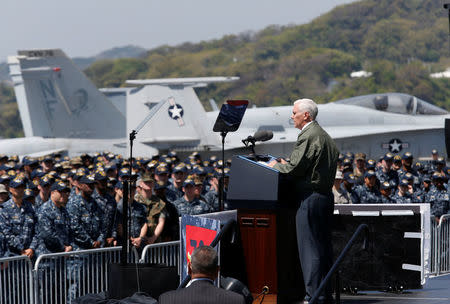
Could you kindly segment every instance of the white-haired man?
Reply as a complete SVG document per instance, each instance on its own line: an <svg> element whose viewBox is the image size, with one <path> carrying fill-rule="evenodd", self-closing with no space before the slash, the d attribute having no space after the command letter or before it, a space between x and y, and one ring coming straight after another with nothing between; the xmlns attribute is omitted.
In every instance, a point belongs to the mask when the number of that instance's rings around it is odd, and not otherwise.
<svg viewBox="0 0 450 304"><path fill-rule="evenodd" d="M301 204L296 214L297 242L302 269L306 292L305 302L307 303L316 291L332 265L331 224L334 207L334 199L332 191L336 171L339 152L333 140L319 125L315 120L318 113L318 107L312 99L298 99L294 104L291 118L294 122L295 127L301 130L288 163L284 160L270 162L269 166L291 176L295 186L294 190ZM331 289L329 285L319 299L318 303L332 303Z"/></svg>

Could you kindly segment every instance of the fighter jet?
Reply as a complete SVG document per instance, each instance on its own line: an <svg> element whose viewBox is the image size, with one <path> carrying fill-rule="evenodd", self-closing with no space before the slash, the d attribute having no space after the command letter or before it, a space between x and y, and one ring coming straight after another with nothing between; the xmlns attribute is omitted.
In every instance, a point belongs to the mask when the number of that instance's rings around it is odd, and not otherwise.
<svg viewBox="0 0 450 304"><path fill-rule="evenodd" d="M387 152L400 153L409 151L416 157L428 157L432 149L436 149L442 153L446 151L444 138L446 133L445 122L450 116L448 112L425 101L410 95L398 93L388 93L360 96L320 105L317 120L335 140L341 152L363 152L372 157L379 157ZM139 88L129 91L127 102L127 112L132 114L138 121L144 118L146 104L163 100L169 101L141 131L137 149L143 149L147 145L162 150L166 149L216 151L221 149L221 136L211 132L219 111L205 112L194 91L195 86L202 85L201 79L153 79L151 80L131 80L126 82ZM281 107L248 108L238 131L227 135L225 142L226 156L245 153L242 140L258 131L265 130L273 132L273 139L257 144L255 152L261 154L271 154L277 156L288 156L299 134L299 130L295 129L291 120L292 106L279 106ZM127 119L128 132L132 129L131 120Z"/></svg>
<svg viewBox="0 0 450 304"><path fill-rule="evenodd" d="M216 82L236 81L239 77L212 77L130 80L126 83L134 87L98 90L60 49L19 51L19 56L8 57L8 61L26 138L1 140L0 153L27 155L35 153L43 155L53 151L65 151L72 155L106 150L126 155L129 150L128 134L152 115L139 131L133 146L133 155L146 156L170 150L186 153L197 151L216 154L222 147L220 134L211 132L219 110L206 112L196 94L195 89ZM361 96L320 105L317 120L336 141L341 152L363 152L372 157L377 157L389 151L396 153L412 152L415 157L427 157L434 148L442 154L445 150L445 120L450 117L448 112L410 95L397 93L388 93ZM281 107L248 108L238 131L227 135L225 145L227 156L250 152L241 141L258 131L265 130L273 132L273 139L256 145L255 152L287 157L299 134L290 120L292 106Z"/></svg>

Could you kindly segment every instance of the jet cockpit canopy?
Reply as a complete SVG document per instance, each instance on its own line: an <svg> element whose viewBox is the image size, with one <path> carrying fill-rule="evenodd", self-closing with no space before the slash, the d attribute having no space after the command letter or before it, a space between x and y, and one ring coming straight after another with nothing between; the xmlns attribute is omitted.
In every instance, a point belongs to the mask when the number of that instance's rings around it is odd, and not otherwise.
<svg viewBox="0 0 450 304"><path fill-rule="evenodd" d="M414 96L401 93L386 93L384 94L373 94L355 97L336 101L336 103L354 105L393 113L413 115L443 115L449 113L445 110L429 103Z"/></svg>

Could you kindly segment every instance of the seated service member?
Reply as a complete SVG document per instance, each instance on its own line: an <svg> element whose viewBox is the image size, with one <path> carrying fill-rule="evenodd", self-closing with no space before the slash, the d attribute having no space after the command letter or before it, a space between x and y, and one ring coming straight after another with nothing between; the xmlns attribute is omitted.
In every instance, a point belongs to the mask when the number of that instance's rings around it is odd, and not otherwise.
<svg viewBox="0 0 450 304"><path fill-rule="evenodd" d="M202 246L195 249L191 256L191 260L188 264L188 270L191 280L186 288L167 292L160 296L158 303L163 304L175 304L179 303L188 304L204 304L208 303L223 304L245 304L245 300L243 296L237 293L218 288L214 286L214 281L217 277L219 268L218 263L218 256L215 250L209 246Z"/></svg>

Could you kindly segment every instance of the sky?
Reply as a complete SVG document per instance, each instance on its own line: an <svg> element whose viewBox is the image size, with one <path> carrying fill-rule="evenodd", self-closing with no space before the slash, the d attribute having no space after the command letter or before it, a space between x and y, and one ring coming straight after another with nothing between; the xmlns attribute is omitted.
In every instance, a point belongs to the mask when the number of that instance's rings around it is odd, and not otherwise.
<svg viewBox="0 0 450 304"><path fill-rule="evenodd" d="M60 48L71 57L86 57L95 55L110 48L128 45L134 45L149 49L165 44L176 45L185 42L198 42L204 40L218 39L227 34L238 34L243 32L260 30L270 25L304 24L340 5L355 2L355 0L217 0L81 0L74 1L58 0L1 0L0 5L1 16L0 23L2 42L0 46L0 62L6 61L7 55L15 55L19 49Z"/></svg>

